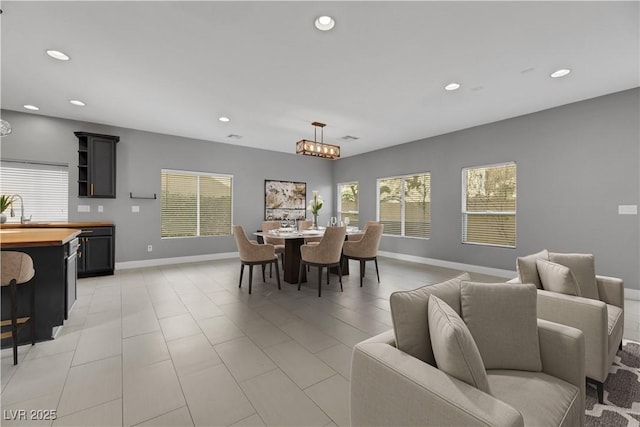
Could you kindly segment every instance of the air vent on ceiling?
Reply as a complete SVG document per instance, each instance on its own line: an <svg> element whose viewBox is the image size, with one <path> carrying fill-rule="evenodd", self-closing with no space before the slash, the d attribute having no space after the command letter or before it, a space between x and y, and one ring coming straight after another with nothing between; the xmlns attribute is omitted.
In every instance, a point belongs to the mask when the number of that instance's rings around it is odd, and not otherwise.
<svg viewBox="0 0 640 427"><path fill-rule="evenodd" d="M341 139L347 141L354 141L359 139L359 137L351 136L352 135L347 135L340 138Z"/></svg>
<svg viewBox="0 0 640 427"><path fill-rule="evenodd" d="M242 137L241 135L235 134L231 134L227 135L227 138L236 139L241 139Z"/></svg>

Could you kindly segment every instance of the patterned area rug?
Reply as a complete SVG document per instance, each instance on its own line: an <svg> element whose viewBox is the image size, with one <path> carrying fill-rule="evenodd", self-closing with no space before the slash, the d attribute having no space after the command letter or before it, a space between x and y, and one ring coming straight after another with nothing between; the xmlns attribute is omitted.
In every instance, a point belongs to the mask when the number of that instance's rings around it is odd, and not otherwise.
<svg viewBox="0 0 640 427"><path fill-rule="evenodd" d="M623 340L623 349L617 353L607 379L604 384L604 404L597 404L596 388L588 384L586 391L586 414L585 425L589 427L603 426L610 427L640 427L640 344L632 341Z"/></svg>

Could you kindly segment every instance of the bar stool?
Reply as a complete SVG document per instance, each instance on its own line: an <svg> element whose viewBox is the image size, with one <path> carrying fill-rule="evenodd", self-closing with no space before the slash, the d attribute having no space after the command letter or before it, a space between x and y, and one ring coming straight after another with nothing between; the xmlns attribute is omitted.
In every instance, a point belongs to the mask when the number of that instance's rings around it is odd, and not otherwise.
<svg viewBox="0 0 640 427"><path fill-rule="evenodd" d="M29 316L18 318L17 295L17 286L27 283L34 277L35 273L33 266L33 261L31 257L25 253L13 251L2 251L0 263L1 267L0 287L10 286L10 290L11 318L0 322L1 328L11 327L10 331L0 333L0 339L12 338L13 348L13 364L17 366L17 355L18 331L30 320L32 345L35 345L35 329L34 314L35 296L33 283L31 284Z"/></svg>

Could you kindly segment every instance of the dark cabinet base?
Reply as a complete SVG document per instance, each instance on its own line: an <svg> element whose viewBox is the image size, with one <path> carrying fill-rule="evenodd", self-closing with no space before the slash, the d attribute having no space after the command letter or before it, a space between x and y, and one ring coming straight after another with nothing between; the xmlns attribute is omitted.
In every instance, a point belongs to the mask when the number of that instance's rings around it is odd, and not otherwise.
<svg viewBox="0 0 640 427"><path fill-rule="evenodd" d="M115 242L115 226L99 227L83 228L79 237L80 247L78 254L78 276L80 278L114 274Z"/></svg>

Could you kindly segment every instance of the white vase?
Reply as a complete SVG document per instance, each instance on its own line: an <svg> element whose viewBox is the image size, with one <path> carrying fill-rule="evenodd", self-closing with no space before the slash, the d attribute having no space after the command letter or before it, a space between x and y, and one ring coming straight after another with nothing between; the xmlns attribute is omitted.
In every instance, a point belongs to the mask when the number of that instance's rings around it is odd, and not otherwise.
<svg viewBox="0 0 640 427"><path fill-rule="evenodd" d="M7 218L5 214L0 214L0 223L4 224L5 222L6 224Z"/></svg>

